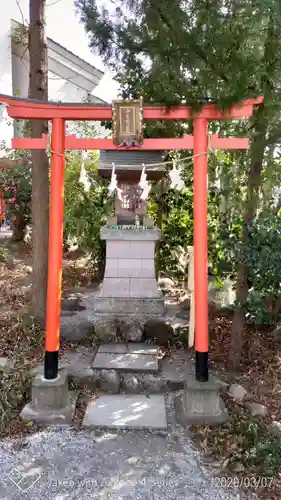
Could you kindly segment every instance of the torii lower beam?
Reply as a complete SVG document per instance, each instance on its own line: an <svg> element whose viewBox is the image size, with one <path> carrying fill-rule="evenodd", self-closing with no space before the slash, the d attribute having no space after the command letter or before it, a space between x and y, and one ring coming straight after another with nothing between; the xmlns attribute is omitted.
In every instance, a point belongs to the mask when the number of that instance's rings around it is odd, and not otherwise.
<svg viewBox="0 0 281 500"><path fill-rule="evenodd" d="M250 99L223 112L216 105L204 105L198 113L194 113L190 106L179 106L170 110L157 106L143 107L144 120L194 120L194 136L185 136L181 139L146 139L141 149L193 149L194 153L194 263L195 327L196 379L201 382L208 382L208 283L207 270L208 254L207 231L207 158L208 148L229 149L247 149L249 140L237 138L220 138L215 134L208 139L208 120L235 119L252 116L254 105L262 104L263 98ZM58 374L58 360L60 329L62 257L63 214L64 201L63 196L63 183L64 157L65 149L118 149L110 139L79 139L74 136L65 136L65 120L112 120L112 107L83 104L53 104L1 95L0 100L8 105L8 113L11 118L22 119L51 119L53 123L51 148L52 152L50 204L49 256L47 307L45 368L44 376L48 379L55 379ZM47 149L47 136L36 139L13 139L12 146L17 149ZM137 148L125 148L129 150Z"/></svg>
<svg viewBox="0 0 281 500"><path fill-rule="evenodd" d="M140 147L133 147L127 148L124 150L161 150L165 151L170 150L186 150L194 148L194 139L192 135L184 135L184 138L162 138L144 139L143 145ZM65 138L65 149L70 150L120 150L120 147L114 144L112 139L77 138L75 135L67 135ZM233 150L244 149L248 149L249 142L247 138L220 138L217 134L209 135L209 149L228 149ZM28 149L32 150L37 149L47 149L48 145L48 138L46 134L43 134L41 138L34 139L28 138L16 138L12 139L12 147L15 149Z"/></svg>

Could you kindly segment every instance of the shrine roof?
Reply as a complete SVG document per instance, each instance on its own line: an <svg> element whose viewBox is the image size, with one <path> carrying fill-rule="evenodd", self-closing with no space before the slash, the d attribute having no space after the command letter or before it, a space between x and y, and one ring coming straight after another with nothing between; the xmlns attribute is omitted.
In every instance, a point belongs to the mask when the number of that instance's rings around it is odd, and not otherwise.
<svg viewBox="0 0 281 500"><path fill-rule="evenodd" d="M16 106L17 102L19 103L24 102L32 104L37 104L54 106L65 107L69 107L69 106L73 107L77 106L78 107L91 107L95 108L108 107L111 105L106 102L93 103L91 102L74 102L48 101L21 97L8 95L4 94L0 94L0 102L3 98L3 102L10 101L14 101Z"/></svg>
<svg viewBox="0 0 281 500"><path fill-rule="evenodd" d="M121 150L111 150L105 151L100 151L99 168L101 170L106 170L110 169L113 162L117 170L141 170L143 165L149 165L148 170L155 170L155 169L160 171L165 170L165 165L158 165L163 162L164 158L163 151L143 150L135 150L131 151ZM155 164L155 167L150 165Z"/></svg>

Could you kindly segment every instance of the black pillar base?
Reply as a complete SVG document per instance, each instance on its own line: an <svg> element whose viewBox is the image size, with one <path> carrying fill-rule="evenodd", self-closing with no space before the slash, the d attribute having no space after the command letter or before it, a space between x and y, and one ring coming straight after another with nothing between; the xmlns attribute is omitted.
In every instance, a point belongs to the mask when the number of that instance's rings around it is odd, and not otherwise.
<svg viewBox="0 0 281 500"><path fill-rule="evenodd" d="M195 372L196 380L200 382L207 382L209 378L208 367L208 352L201 352L195 351Z"/></svg>
<svg viewBox="0 0 281 500"><path fill-rule="evenodd" d="M58 375L58 351L52 352L47 351L45 352L44 373L44 378L49 380L56 379Z"/></svg>

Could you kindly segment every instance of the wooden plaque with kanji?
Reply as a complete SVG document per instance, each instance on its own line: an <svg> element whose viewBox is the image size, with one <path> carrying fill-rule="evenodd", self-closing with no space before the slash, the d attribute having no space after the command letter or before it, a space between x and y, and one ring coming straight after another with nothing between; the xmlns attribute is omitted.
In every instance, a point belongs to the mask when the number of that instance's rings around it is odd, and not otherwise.
<svg viewBox="0 0 281 500"><path fill-rule="evenodd" d="M141 146L143 142L143 106L142 99L138 100L130 101L115 101L113 104L112 116L113 114L113 140L116 145L129 147L136 146Z"/></svg>

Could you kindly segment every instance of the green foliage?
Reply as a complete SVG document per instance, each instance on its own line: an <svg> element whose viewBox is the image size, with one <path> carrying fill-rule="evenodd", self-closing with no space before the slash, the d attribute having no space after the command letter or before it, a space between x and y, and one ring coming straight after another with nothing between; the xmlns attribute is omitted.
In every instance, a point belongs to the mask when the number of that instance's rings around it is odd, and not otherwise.
<svg viewBox="0 0 281 500"><path fill-rule="evenodd" d="M244 437L244 448L243 461L245 465L254 468L256 470L262 470L265 476L272 478L280 470L281 462L281 444L279 438L271 435L261 426L256 422L245 422Z"/></svg>
<svg viewBox="0 0 281 500"><path fill-rule="evenodd" d="M10 218L18 216L25 221L25 224L29 224L31 220L31 205L32 183L31 165L26 162L18 160L20 161L17 163L7 163L7 167L0 172L0 184L4 192L6 203L6 208L7 214Z"/></svg>
<svg viewBox="0 0 281 500"><path fill-rule="evenodd" d="M249 314L253 316L256 323L265 324L274 324L281 319L280 283L281 269L281 217L272 215L261 215L249 224L250 242L245 251L240 252L240 260L246 262L249 267L248 281L250 286L247 307Z"/></svg>
<svg viewBox="0 0 281 500"><path fill-rule="evenodd" d="M212 0L206 4L204 0L185 2L181 0L164 0L161 4L155 0L132 0L124 5L123 0L118 0L107 8L101 7L100 2L91 0L75 0L89 38L91 48L100 54L107 63L111 64L117 75L122 87L122 92L139 94L143 89L146 96L153 96L154 101L170 105L180 103L185 99L195 102L218 99L223 106L237 100L263 92L262 88L265 84L264 73L266 62L263 57L269 26L273 18L276 23L273 32L276 50L271 50L271 55L277 62L277 54L280 48L280 40L278 28L278 19L280 15L280 3L273 0L265 2L260 0L242 1L232 0L226 3L222 0Z"/></svg>
<svg viewBox="0 0 281 500"><path fill-rule="evenodd" d="M0 435L2 438L5 434L8 426L13 418L17 416L24 402L28 399L30 390L29 390L31 378L29 374L22 370L18 370L6 373L0 370Z"/></svg>
<svg viewBox="0 0 281 500"><path fill-rule="evenodd" d="M242 217L230 218L224 217L221 221L216 234L217 238L212 256L212 260L216 274L222 279L228 276L233 276L238 263L244 263L248 268L247 282L249 290L248 299L243 306L249 319L258 324L274 324L281 319L280 283L281 265L281 217L265 211L260 213L258 217L248 224L249 238L247 246L241 244L241 234L244 226ZM212 244L209 249L212 251Z"/></svg>
<svg viewBox="0 0 281 500"><path fill-rule="evenodd" d="M193 173L192 158L182 162L179 160L179 166L182 178L185 184L184 188L179 190L171 188L168 176L165 177L162 187L159 183L154 183L150 193L149 212L153 217L156 224L161 222L162 236L159 249L159 270L166 273L170 273L178 275L182 275L187 271L183 267L180 256L187 257L188 246L193 245ZM222 243L220 236L220 221L221 215L219 209L219 204L220 194L219 190L211 186L208 195L208 220L209 260L213 267L218 279L227 273L222 273L223 250ZM160 221L158 219L158 214L161 214ZM171 167L167 166L167 171Z"/></svg>
<svg viewBox="0 0 281 500"><path fill-rule="evenodd" d="M111 210L110 201L107 197L107 190L105 184L99 176L97 168L97 162L98 156L94 154L85 167L87 173L92 186L87 193L84 187L79 181L81 171L82 159L81 153L72 153L67 163L65 170L65 207L64 230L65 240L76 241L78 248L86 253L90 253L95 264L99 268L103 265L104 257L104 242L99 239L100 227L106 222L106 216Z"/></svg>
<svg viewBox="0 0 281 500"><path fill-rule="evenodd" d="M0 264L3 263L5 263L7 260L8 252L7 248L0 246Z"/></svg>

